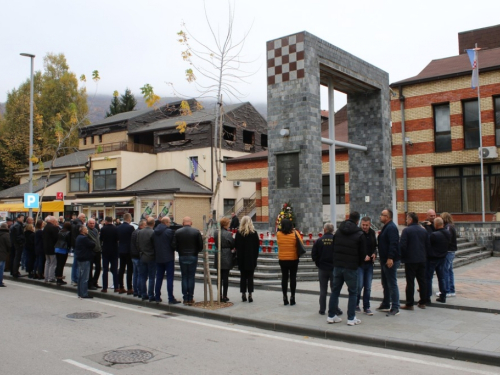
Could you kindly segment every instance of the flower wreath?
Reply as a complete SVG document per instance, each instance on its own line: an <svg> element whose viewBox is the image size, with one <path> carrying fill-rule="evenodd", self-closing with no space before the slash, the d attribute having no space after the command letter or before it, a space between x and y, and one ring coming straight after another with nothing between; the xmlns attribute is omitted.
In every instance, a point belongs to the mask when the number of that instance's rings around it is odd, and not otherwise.
<svg viewBox="0 0 500 375"><path fill-rule="evenodd" d="M284 203L277 217L276 222L276 226L277 230L281 230L281 223L282 219L287 219L294 223L294 215L292 207L290 203L291 202L287 202L285 203Z"/></svg>

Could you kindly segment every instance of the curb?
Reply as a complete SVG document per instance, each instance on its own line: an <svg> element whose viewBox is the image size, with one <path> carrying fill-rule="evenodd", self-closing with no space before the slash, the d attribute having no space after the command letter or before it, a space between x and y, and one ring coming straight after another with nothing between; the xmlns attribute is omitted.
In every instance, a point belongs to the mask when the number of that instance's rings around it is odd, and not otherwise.
<svg viewBox="0 0 500 375"><path fill-rule="evenodd" d="M426 306L448 309L474 312L496 314L500 314L500 309L488 308L472 306L455 305L438 303L431 303ZM281 285L254 285L254 289L262 290L275 291L281 291ZM296 294L304 294L315 295L319 297L319 289L318 291L296 288ZM380 297L375 297L371 296L370 301L377 301L381 302L383 299ZM348 294L341 293L339 297L348 298ZM73 265L70 263L66 263L64 267L70 267ZM199 280L194 280L198 285L203 283ZM400 299L400 303L402 304L406 302L406 300ZM174 280L180 281L181 279L174 276ZM327 299L330 295L330 292L327 293ZM235 287L237 284L234 284Z"/></svg>
<svg viewBox="0 0 500 375"><path fill-rule="evenodd" d="M274 321L263 321L237 316L219 314L213 311L175 305L168 305L168 303L155 304L137 299L129 296L112 293L101 293L94 291L89 291L90 295L98 298L155 309L173 314L178 314L213 320L228 324L235 324L273 331L296 335L306 336L361 345L414 353L419 354L497 366L500 362L500 353L494 352L488 352L454 346L445 346L432 343L381 337L381 336L341 332L334 331L329 328L324 330L308 326L300 326ZM74 286L59 286L52 283L45 283L30 279L16 278L5 275L4 277L10 280L44 287L75 294Z"/></svg>
<svg viewBox="0 0 500 375"><path fill-rule="evenodd" d="M433 303L425 305L432 307L475 312L496 314L500 314L500 309L487 308L481 307L469 306L457 305L453 305L444 303ZM259 286L255 285L254 288L257 289L272 291L281 291L281 286ZM296 294L304 294L317 295L319 298L319 291L315 291L304 289L296 288ZM375 297L371 296L370 299L372 301L380 301L380 302L384 299L380 297ZM341 292L340 297L348 298L348 294L342 293ZM406 300L400 299L400 303L403 304L407 301ZM327 292L327 297L329 297L331 293Z"/></svg>

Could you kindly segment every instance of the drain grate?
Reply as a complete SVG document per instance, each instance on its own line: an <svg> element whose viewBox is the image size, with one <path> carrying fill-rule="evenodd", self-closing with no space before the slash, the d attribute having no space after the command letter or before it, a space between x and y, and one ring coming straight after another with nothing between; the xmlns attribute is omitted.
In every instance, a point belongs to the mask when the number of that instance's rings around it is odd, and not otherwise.
<svg viewBox="0 0 500 375"><path fill-rule="evenodd" d="M145 362L153 358L154 358L154 354L148 351L139 349L128 349L124 350L118 350L106 353L103 358L106 361L113 364L129 364L136 363Z"/></svg>
<svg viewBox="0 0 500 375"><path fill-rule="evenodd" d="M74 313L66 315L67 318L74 319L95 319L101 317L101 315L100 313L92 312L85 312L81 313Z"/></svg>

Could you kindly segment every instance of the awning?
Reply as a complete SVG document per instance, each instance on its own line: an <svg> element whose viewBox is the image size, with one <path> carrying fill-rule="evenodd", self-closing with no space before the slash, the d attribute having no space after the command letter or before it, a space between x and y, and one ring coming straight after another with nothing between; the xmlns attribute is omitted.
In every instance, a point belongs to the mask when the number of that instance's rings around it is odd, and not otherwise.
<svg viewBox="0 0 500 375"><path fill-rule="evenodd" d="M111 197L107 198L103 197L83 198L78 198L73 200L72 203L80 205L85 204L91 204L112 203L126 203L134 199L134 197L132 196L125 196L121 197Z"/></svg>
<svg viewBox="0 0 500 375"><path fill-rule="evenodd" d="M64 201L51 201L49 202L42 202L41 204L42 208L42 212L64 212ZM28 212L29 210L28 208L24 208L24 203L5 203L0 205L0 211L15 212ZM39 209L33 209L33 212L39 212Z"/></svg>

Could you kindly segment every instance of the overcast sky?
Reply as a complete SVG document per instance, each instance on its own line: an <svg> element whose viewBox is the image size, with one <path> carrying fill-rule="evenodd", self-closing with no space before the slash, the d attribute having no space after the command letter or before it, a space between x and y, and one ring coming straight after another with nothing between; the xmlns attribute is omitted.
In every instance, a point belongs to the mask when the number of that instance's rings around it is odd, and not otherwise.
<svg viewBox="0 0 500 375"><path fill-rule="evenodd" d="M0 102L4 102L8 92L29 77L30 67L29 59L18 54L24 52L35 54L35 70L43 70L43 57L49 52L65 54L71 70L78 76L85 73L88 78L93 70L99 70L101 79L97 86L89 80L86 85L90 96L94 93L111 95L115 89L122 93L128 86L134 94L140 95L140 87L149 82L160 96L173 96L174 92L167 83L171 81L179 92L191 96L198 96L194 87L185 81L184 72L188 67L181 57L182 46L178 43L176 34L184 21L192 33L204 41L211 42L207 30L203 4L204 0L177 1L161 0L42 0L4 1L1 6L0 37ZM248 69L256 73L237 88L247 96L242 101L266 102L266 41L304 30L388 72L392 83L418 74L431 60L458 55L458 32L500 24L500 0L477 0L471 3L448 0L418 1L374 0L286 0L237 0L235 7L234 39L238 40L251 28L243 54L246 61L256 60ZM222 30L227 28L228 0L206 0L206 6L213 26ZM339 94L336 104L337 109L345 100Z"/></svg>

